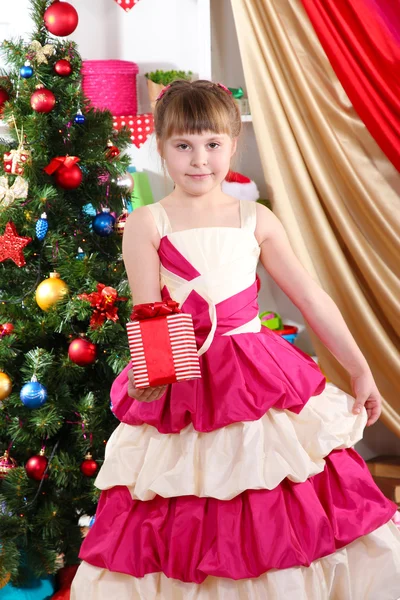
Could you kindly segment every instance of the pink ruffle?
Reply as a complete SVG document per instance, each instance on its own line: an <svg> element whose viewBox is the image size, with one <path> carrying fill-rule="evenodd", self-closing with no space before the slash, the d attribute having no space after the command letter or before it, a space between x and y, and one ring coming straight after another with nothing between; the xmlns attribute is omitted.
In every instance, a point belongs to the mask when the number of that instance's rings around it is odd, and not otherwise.
<svg viewBox="0 0 400 600"><path fill-rule="evenodd" d="M111 396L113 412L120 421L132 425L139 425L146 423L155 427L162 433L177 433L191 423L197 431L207 432L238 422L259 420L270 408L288 409L298 414L311 396L319 395L325 387L325 379L318 367L311 358L276 334L264 327L260 333L244 333L231 336L216 336L208 351L200 357L202 379L190 380L170 385L162 398L151 403L138 402L127 395L129 363L112 385Z"/></svg>
<svg viewBox="0 0 400 600"><path fill-rule="evenodd" d="M295 483L285 480L273 490L249 490L228 501L191 496L167 499L158 496L149 502L133 501L127 488L119 486L103 492L99 503L95 522L83 544L79 557L94 566L139 577L150 573L163 572L166 576L186 582L202 583L208 575L234 579L255 578L271 569L284 569L296 566L307 566L317 559L328 555L376 529L390 520L397 507L384 497L375 485L363 460L353 449L333 451L326 460L326 470L302 483Z"/></svg>

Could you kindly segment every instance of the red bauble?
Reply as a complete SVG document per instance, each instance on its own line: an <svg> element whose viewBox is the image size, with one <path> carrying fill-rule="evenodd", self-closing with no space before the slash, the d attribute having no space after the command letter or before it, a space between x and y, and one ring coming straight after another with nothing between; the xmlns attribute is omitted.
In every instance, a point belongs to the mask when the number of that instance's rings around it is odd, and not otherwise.
<svg viewBox="0 0 400 600"><path fill-rule="evenodd" d="M32 95L30 100L31 106L36 112L43 113L49 113L55 107L56 100L55 96L52 91L48 89L41 85Z"/></svg>
<svg viewBox="0 0 400 600"><path fill-rule="evenodd" d="M7 91L3 88L0 88L0 115L1 115L5 102L9 100L9 95Z"/></svg>
<svg viewBox="0 0 400 600"><path fill-rule="evenodd" d="M80 366L86 366L91 364L95 362L97 355L97 349L96 345L83 338L77 338L71 342L68 352L69 358L76 364Z"/></svg>
<svg viewBox="0 0 400 600"><path fill-rule="evenodd" d="M48 464L48 459L44 454L42 450L39 455L32 456L27 462L25 466L26 474L27 472L28 477L37 481L41 481L42 479ZM44 478L48 477L47 473Z"/></svg>
<svg viewBox="0 0 400 600"><path fill-rule="evenodd" d="M83 474L88 477L91 477L95 475L98 469L98 465L95 460L93 460L92 456L89 452L85 457L85 459L81 464L80 469Z"/></svg>
<svg viewBox="0 0 400 600"><path fill-rule="evenodd" d="M9 323L0 324L0 338L9 335L13 332L14 328L14 326L12 323L8 322Z"/></svg>
<svg viewBox="0 0 400 600"><path fill-rule="evenodd" d="M120 155L120 151L118 147L112 144L112 142L109 142L107 145L105 152L108 159L112 159L116 158Z"/></svg>
<svg viewBox="0 0 400 600"><path fill-rule="evenodd" d="M56 62L54 66L54 70L59 76L66 77L72 74L72 67L70 61L69 61L65 59L61 59Z"/></svg>
<svg viewBox="0 0 400 600"><path fill-rule="evenodd" d="M80 167L76 164L69 167L62 166L57 169L54 174L55 184L64 189L73 189L77 188L81 184L83 176Z"/></svg>
<svg viewBox="0 0 400 600"><path fill-rule="evenodd" d="M55 0L48 9L44 12L44 22L45 26L49 32L56 36L64 37L73 33L77 27L79 19L77 11L72 5L67 2L60 2L59 0Z"/></svg>

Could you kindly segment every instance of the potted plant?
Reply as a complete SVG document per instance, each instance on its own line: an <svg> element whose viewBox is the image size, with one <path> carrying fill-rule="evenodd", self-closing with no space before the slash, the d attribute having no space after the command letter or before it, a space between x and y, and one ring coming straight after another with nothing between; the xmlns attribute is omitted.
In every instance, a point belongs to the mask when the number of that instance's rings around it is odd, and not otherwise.
<svg viewBox="0 0 400 600"><path fill-rule="evenodd" d="M152 110L154 110L156 99L161 91L165 87L174 81L180 79L184 79L190 81L193 74L190 70L189 72L173 70L165 71L161 70L157 70L144 74L147 80L148 90Z"/></svg>

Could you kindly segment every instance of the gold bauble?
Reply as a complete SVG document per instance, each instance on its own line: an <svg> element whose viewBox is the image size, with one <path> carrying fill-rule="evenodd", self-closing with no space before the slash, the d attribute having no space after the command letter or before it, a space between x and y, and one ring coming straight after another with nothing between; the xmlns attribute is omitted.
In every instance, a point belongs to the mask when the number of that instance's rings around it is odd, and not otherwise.
<svg viewBox="0 0 400 600"><path fill-rule="evenodd" d="M2 372L0 372L0 401L2 401L6 399L11 393L12 389L12 383L10 378L6 373Z"/></svg>
<svg viewBox="0 0 400 600"><path fill-rule="evenodd" d="M67 285L60 277L59 273L51 272L49 278L41 282L37 288L36 293L36 301L40 308L45 311L49 310L53 305L62 299L68 293L69 289Z"/></svg>

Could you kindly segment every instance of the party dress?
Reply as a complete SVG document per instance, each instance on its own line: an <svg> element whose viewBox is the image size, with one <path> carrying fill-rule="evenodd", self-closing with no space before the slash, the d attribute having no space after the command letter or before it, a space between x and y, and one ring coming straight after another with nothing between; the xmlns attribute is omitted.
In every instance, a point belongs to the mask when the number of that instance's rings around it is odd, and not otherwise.
<svg viewBox="0 0 400 600"><path fill-rule="evenodd" d="M202 378L171 384L161 399L150 403L138 402L127 395L129 364L115 380L111 392L112 410L120 422L108 442L103 465L95 483L102 490L94 524L83 543L80 556L83 561L74 580L71 600L397 600L400 596L400 533L392 521L397 506L384 497L373 481L365 463L352 446L361 439L367 418L365 409L358 416L352 413L354 399L328 382L311 358L260 323L258 313L256 272L260 251L255 235L256 205L243 199L240 204L241 227L203 227L173 232L166 212L160 202L149 206L159 230L160 284L163 298L171 297L192 314L200 359Z"/></svg>

